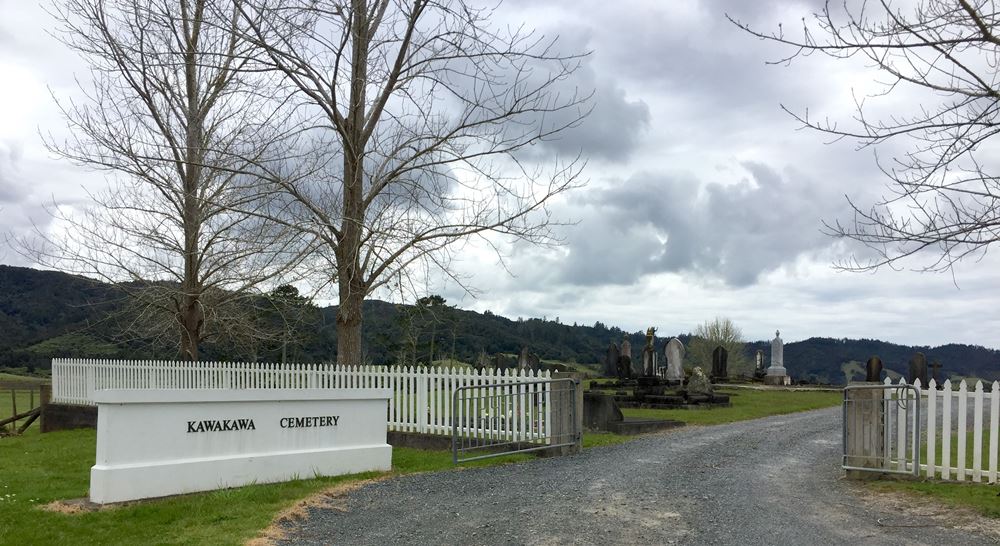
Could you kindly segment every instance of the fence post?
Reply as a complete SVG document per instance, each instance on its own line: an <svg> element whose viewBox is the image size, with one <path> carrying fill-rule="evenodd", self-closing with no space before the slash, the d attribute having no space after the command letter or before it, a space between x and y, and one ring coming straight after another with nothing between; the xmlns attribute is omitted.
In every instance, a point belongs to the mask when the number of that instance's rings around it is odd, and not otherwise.
<svg viewBox="0 0 1000 546"><path fill-rule="evenodd" d="M884 467L886 460L886 442L889 435L886 430L885 401L885 390L874 388L845 388L844 393L844 424L845 428L844 439L844 465L853 468L847 470L847 477L851 479L870 479L878 476L879 470ZM881 385L878 383L854 382L848 386ZM857 468L871 468L871 471L857 470Z"/></svg>
<svg viewBox="0 0 1000 546"><path fill-rule="evenodd" d="M560 448L554 454L565 455L581 452L582 447L583 405L583 374L574 372L556 372L551 375L551 379L572 379L572 388L568 390L565 386L571 383L563 382L552 384L551 404L556 408L552 413L553 421L549 430L550 437L562 443L572 441L573 445Z"/></svg>

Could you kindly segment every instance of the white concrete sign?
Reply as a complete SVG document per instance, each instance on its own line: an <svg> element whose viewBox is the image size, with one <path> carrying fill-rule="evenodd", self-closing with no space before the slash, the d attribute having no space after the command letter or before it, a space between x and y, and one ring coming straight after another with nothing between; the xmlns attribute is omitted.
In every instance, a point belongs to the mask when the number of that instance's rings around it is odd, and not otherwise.
<svg viewBox="0 0 1000 546"><path fill-rule="evenodd" d="M91 471L90 500L96 503L109 503L263 483L391 469L391 446L386 443L389 389L227 390L107 390L94 392L98 410L97 460Z"/></svg>

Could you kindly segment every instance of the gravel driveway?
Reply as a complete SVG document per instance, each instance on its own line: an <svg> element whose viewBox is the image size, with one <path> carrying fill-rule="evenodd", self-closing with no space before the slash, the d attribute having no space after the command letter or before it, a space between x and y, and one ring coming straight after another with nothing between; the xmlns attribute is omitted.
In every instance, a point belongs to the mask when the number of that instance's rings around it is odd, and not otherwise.
<svg viewBox="0 0 1000 546"><path fill-rule="evenodd" d="M367 485L347 495L344 509L311 509L310 517L289 529L287 544L809 544L996 544L994 540L965 531L934 526L905 527L929 523L887 508L874 509L858 495L857 486L840 479L840 409L829 409L725 425L687 429L651 435L622 445L590 449L576 456L536 460L513 465L408 476Z"/></svg>

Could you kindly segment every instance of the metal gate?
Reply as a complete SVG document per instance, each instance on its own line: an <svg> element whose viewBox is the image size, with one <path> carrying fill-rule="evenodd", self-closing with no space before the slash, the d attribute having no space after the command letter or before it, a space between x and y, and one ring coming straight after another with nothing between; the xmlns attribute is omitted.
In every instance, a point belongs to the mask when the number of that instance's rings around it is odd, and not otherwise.
<svg viewBox="0 0 1000 546"><path fill-rule="evenodd" d="M581 388L579 380L570 378L465 386L455 389L452 402L452 440L453 462L458 463L498 456L580 445L581 435L576 404L577 390Z"/></svg>
<svg viewBox="0 0 1000 546"><path fill-rule="evenodd" d="M844 389L843 416L843 451L842 468L849 470L896 473L917 475L920 469L921 425L921 394L919 388L911 385L850 385Z"/></svg>

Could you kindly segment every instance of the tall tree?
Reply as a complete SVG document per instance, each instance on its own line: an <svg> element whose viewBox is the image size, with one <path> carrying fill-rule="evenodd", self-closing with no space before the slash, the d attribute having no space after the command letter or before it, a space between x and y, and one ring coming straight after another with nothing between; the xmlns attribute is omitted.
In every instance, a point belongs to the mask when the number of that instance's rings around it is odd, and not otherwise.
<svg viewBox="0 0 1000 546"><path fill-rule="evenodd" d="M90 66L90 78L81 81L81 96L60 104L72 134L68 140L50 142L52 151L80 165L109 173L113 188L93 194L94 204L80 214L56 206L57 230L41 234L41 244L25 243L29 255L44 264L114 282L129 294L128 313L133 326L142 326L142 335L168 336L182 358L198 360L200 344L208 339L247 331L253 317L246 317L244 299L259 286L277 280L302 248L301 236L289 228L261 219L280 216L282 203L262 190L260 162L275 161L286 142L275 128L286 109L270 91L279 87L253 61L259 51L243 37L239 1L70 0L53 4L52 11L59 24L58 36Z"/></svg>
<svg viewBox="0 0 1000 546"><path fill-rule="evenodd" d="M547 207L554 197L580 185L581 160L574 158L541 169L525 149L579 123L587 112L587 99L565 82L579 65L581 55L558 53L555 41L521 28L496 28L489 22L494 13L462 0L353 0L346 2L303 0L247 2L243 12L259 46L263 48L274 68L288 79L308 112L315 113L316 139L331 168L328 177L282 183L283 189L298 202L310 234L322 241L330 281L336 283L340 303L337 315L339 364L359 364L362 360L362 300L383 285L405 291L416 273L437 269L451 275L448 266L456 243L478 235L492 245L491 232L539 244L553 243L553 220Z"/></svg>
<svg viewBox="0 0 1000 546"><path fill-rule="evenodd" d="M907 152L879 165L888 178L891 193L868 207L849 200L854 210L854 220L826 226L831 234L859 241L874 251L874 257L849 260L838 265L850 270L875 270L928 250L932 259L920 268L926 271L947 270L966 257L979 256L1000 239L1000 184L991 144L1000 126L1000 11L994 0L929 0L914 2L881 1L828 3L810 20L803 20L802 36L794 37L782 32L761 32L731 18L735 24L753 36L790 47L789 55L775 62L785 63L816 53L839 59L859 57L878 70L882 89L873 95L859 98L853 124L840 124L788 111L806 127L837 137L856 139L862 148L877 146L891 140L909 141ZM877 111L891 101L888 115Z"/></svg>
<svg viewBox="0 0 1000 546"><path fill-rule="evenodd" d="M749 373L751 369L751 363L745 352L745 340L741 329L731 319L723 317L717 317L712 320L704 322L697 327L689 344L687 355L692 365L701 367L706 373L712 370L712 355L715 348L721 346L728 352L727 368L734 374Z"/></svg>

